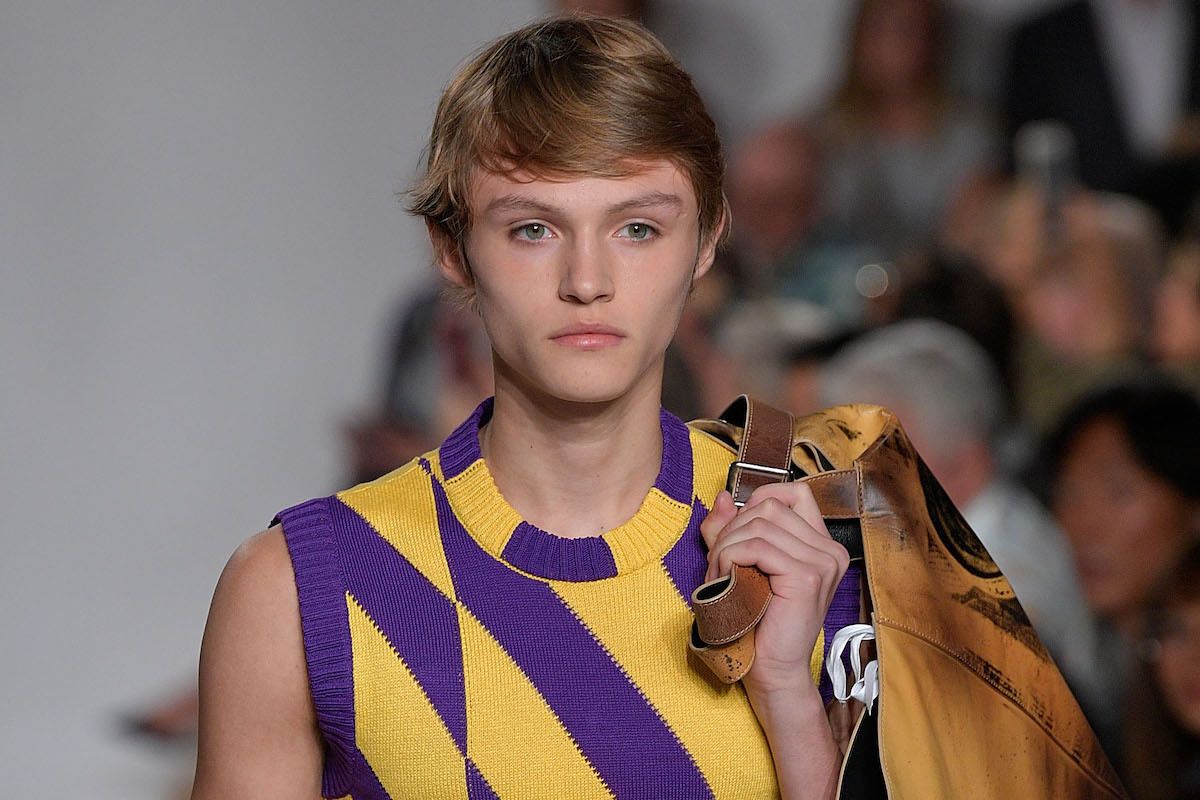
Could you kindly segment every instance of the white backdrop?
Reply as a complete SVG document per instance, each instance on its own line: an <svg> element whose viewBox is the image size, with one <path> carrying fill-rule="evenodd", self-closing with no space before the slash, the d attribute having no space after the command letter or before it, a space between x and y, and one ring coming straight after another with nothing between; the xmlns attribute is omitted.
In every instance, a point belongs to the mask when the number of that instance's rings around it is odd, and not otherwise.
<svg viewBox="0 0 1200 800"><path fill-rule="evenodd" d="M430 268L420 226L403 216L393 196L412 176L440 87L466 52L542 11L536 0L170 2L3 0L0 5L0 504L5 512L0 563L0 704L5 720L0 739L7 797L160 799L185 761L114 736L117 715L193 679L199 642L213 585L229 552L281 507L336 489L343 472L336 425L376 394L385 329L396 306ZM679 53L701 78L718 78L724 56L704 14L734 14L752 71L738 92L744 121L817 98L840 61L844 0L673 0L665 13L667 41L693 38ZM1039 0L1005 0L1003 6L1030 6Z"/></svg>

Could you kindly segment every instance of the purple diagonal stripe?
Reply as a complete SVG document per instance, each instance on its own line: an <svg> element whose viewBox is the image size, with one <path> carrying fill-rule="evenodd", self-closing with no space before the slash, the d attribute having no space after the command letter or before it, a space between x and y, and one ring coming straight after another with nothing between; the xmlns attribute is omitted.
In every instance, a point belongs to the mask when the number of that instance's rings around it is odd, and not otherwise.
<svg viewBox="0 0 1200 800"><path fill-rule="evenodd" d="M491 633L534 685L601 777L618 798L650 797L709 798L713 797L704 777L676 737L605 650L546 583L519 574L483 551L455 518L440 483L432 481L438 522L457 597Z"/></svg>
<svg viewBox="0 0 1200 800"><path fill-rule="evenodd" d="M848 567L841 581L836 589L823 625L824 639L822 662L828 657L832 640L837 631L846 626L858 623L860 616L860 590L862 573L859 565L853 564ZM833 698L832 682L827 672L823 668L819 683L819 691L825 703L830 702ZM849 682L853 682L849 648L841 657L847 673L850 677Z"/></svg>
<svg viewBox="0 0 1200 800"><path fill-rule="evenodd" d="M498 796L485 780L477 767L470 758L465 758L466 784L468 800L498 800Z"/></svg>
<svg viewBox="0 0 1200 800"><path fill-rule="evenodd" d="M707 549L700 532L700 526L709 512L698 498L692 504L692 514L688 525L683 534L663 558L662 562L675 587L690 608L692 604L692 592L702 584L707 568Z"/></svg>
<svg viewBox="0 0 1200 800"><path fill-rule="evenodd" d="M453 604L361 517L341 501L333 501L330 505L341 552L345 554L347 587L408 666L448 729L461 752L466 753L465 687L457 613Z"/></svg>
<svg viewBox="0 0 1200 800"><path fill-rule="evenodd" d="M693 496L693 467L689 428L680 419L664 409L660 409L660 421L663 439L662 459L655 486L667 496L681 503L690 503Z"/></svg>

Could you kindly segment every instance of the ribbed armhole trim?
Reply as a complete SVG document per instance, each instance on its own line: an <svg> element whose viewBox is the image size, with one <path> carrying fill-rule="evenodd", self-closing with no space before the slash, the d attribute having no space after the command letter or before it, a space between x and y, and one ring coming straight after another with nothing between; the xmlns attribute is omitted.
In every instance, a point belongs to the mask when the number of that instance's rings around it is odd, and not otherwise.
<svg viewBox="0 0 1200 800"><path fill-rule="evenodd" d="M281 523L292 563L298 592L302 630L310 686L319 726L327 747L321 794L327 798L343 797L352 791L353 766L356 762L355 719L353 692L353 662L346 596L346 583L335 541L332 517L328 508L328 499L315 499L282 511L275 519Z"/></svg>

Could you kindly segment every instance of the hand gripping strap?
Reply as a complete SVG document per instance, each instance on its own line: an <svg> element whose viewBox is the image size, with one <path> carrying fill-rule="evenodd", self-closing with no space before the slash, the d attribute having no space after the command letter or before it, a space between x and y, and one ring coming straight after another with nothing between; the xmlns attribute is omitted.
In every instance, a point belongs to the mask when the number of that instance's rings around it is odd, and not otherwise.
<svg viewBox="0 0 1200 800"><path fill-rule="evenodd" d="M754 657L753 631L766 609L772 596L768 576L757 568L735 565L729 575L697 587L692 598L696 618L688 645L724 683L733 683L742 678L752 665ZM737 457L730 468L726 484L736 506L742 507L756 488L769 483L790 480L794 422L791 415L742 394L721 416L732 423L744 415L743 433Z"/></svg>
<svg viewBox="0 0 1200 800"><path fill-rule="evenodd" d="M754 628L764 614L772 596L768 576L757 568L735 565L729 575L704 584L693 592L692 601L695 619L689 639L689 647L724 683L733 683L744 677L754 662ZM791 415L743 395L722 414L722 419L738 425L745 416L742 437L737 458L730 468L727 484L737 506L742 506L760 485L791 480L794 421ZM857 476L854 470L838 470L803 478L813 492L823 516L841 520L859 517ZM862 552L857 526L830 525L831 533L844 544L853 556Z"/></svg>

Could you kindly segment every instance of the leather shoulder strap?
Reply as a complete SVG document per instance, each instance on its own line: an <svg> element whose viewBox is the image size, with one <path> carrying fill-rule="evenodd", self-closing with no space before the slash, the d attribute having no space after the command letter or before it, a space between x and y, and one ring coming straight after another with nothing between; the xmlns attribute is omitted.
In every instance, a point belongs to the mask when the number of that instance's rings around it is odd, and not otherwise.
<svg viewBox="0 0 1200 800"><path fill-rule="evenodd" d="M788 413L743 394L723 412L720 419L743 428L737 459L731 464L727 485L736 506L742 507L756 488L769 483L789 481L792 476L791 468L794 439L794 417Z"/></svg>

